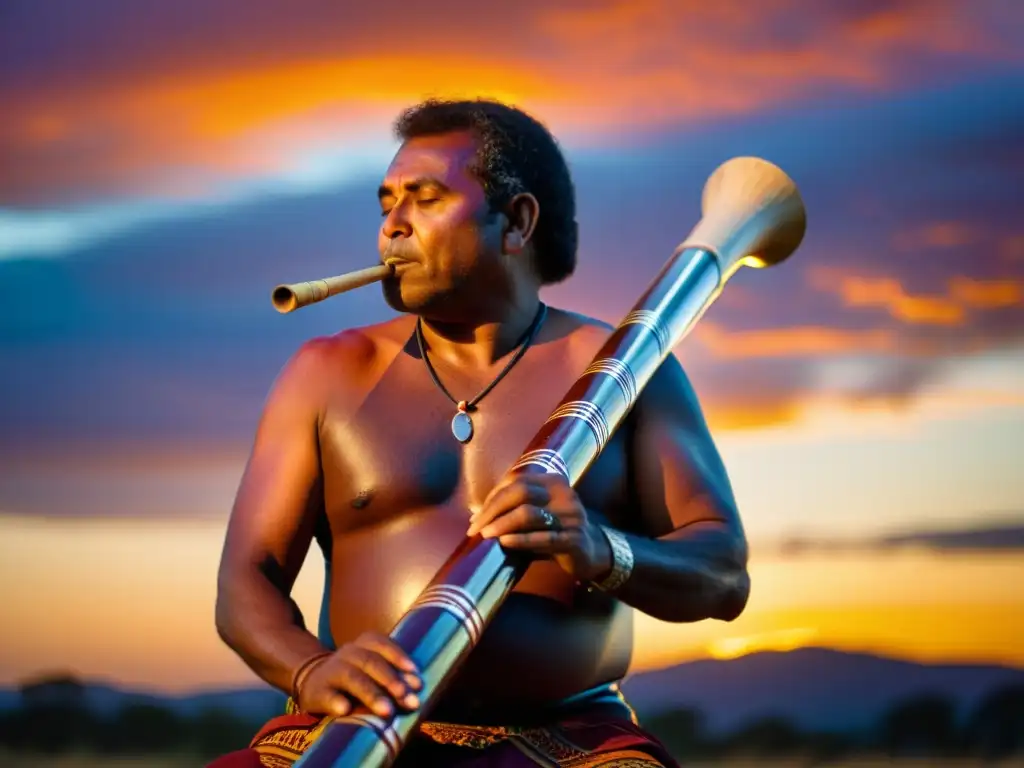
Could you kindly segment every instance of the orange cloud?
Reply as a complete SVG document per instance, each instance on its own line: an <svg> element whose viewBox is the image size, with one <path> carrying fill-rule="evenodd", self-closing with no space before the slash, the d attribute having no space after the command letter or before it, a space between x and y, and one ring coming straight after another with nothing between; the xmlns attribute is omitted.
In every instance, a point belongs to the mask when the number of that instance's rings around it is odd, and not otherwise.
<svg viewBox="0 0 1024 768"><path fill-rule="evenodd" d="M897 279L891 277L861 276L843 273L832 269L815 267L808 270L808 278L812 285L820 290L838 294L845 306L853 308L882 308L893 318L909 324L920 325L957 326L965 324L968 310L995 309L1016 306L1021 303L1022 281L1010 279L979 280L963 276L954 276L949 279L946 293L937 295L910 295Z"/></svg>
<svg viewBox="0 0 1024 768"><path fill-rule="evenodd" d="M844 30L853 42L878 48L897 46L951 54L981 53L994 42L992 36L985 33L980 25L967 21L963 13L970 14L972 6L966 2L935 2L931 0L905 0L852 20L845 25ZM989 48L989 52L1012 57L1015 52L1002 45Z"/></svg>
<svg viewBox="0 0 1024 768"><path fill-rule="evenodd" d="M889 278L864 278L849 276L839 285L839 292L846 306L851 307L884 307L894 318L910 323L944 325L959 325L964 319L963 307L943 297L915 296L908 295L897 280Z"/></svg>
<svg viewBox="0 0 1024 768"><path fill-rule="evenodd" d="M903 3L898 8L850 18L832 10L788 2L759 5L729 0L709 4L671 3L664 0L622 0L573 9L543 4L523 7L523 35L538 42L534 50L493 37L489 15L469 16L441 3L429 28L430 52L391 53L384 20L365 14L346 36L326 42L321 30L304 30L311 41L306 49L293 37L270 48L266 29L251 35L252 45L201 38L185 62L160 39L155 53L120 63L116 75L62 74L38 88L10 94L9 116L0 127L0 149L9 159L0 194L11 201L42 201L67 186L101 190L196 193L179 179L233 177L287 170L297 154L356 140L365 132L380 137L396 110L429 94L495 96L536 110L561 134L581 139L751 111L807 96L823 85L886 90L910 80L903 56L964 54L988 59L1020 55L999 39L997 25L961 2ZM217 56L217 45L230 46L230 55ZM383 40L376 51L369 46L376 33ZM799 21L800 34L783 34ZM475 43L495 38L486 48Z"/></svg>
<svg viewBox="0 0 1024 768"><path fill-rule="evenodd" d="M951 221L933 222L897 232L892 239L893 246L902 251L911 251L927 249L952 248L967 245L977 240L979 236L973 227L963 222Z"/></svg>
<svg viewBox="0 0 1024 768"><path fill-rule="evenodd" d="M538 28L562 46L575 67L585 66L601 79L602 94L628 112L627 119L641 123L669 118L696 119L754 109L807 94L823 84L887 91L910 80L904 57L963 56L984 59L1021 59L1020 48L1003 39L991 21L980 17L965 0L917 0L869 12L838 11L822 3L816 9L799 0L786 0L757 5L741 0L723 0L713 3L680 3L669 0L613 0L581 9L551 6L538 17Z"/></svg>
<svg viewBox="0 0 1024 768"><path fill-rule="evenodd" d="M956 276L950 279L950 294L953 299L966 306L982 309L994 309L1021 305L1023 293L1021 281L1012 280L993 280L989 281L975 280L966 277Z"/></svg>
<svg viewBox="0 0 1024 768"><path fill-rule="evenodd" d="M721 400L710 395L703 399L702 406L710 429L715 432L724 431L742 431L770 427L795 421L802 412L795 395L790 398L781 398L775 402L745 403L732 400Z"/></svg>
<svg viewBox="0 0 1024 768"><path fill-rule="evenodd" d="M197 137L237 136L254 127L335 104L351 105L356 116L381 104L389 115L395 105L414 101L432 92L457 96L486 95L514 101L558 98L557 85L539 72L522 67L522 62L497 59L484 62L457 57L424 59L411 56L380 56L360 59L297 63L272 69L248 71L212 76L198 82L176 83L147 94L141 108L154 112L169 112L195 102L203 107L191 124Z"/></svg>
<svg viewBox="0 0 1024 768"><path fill-rule="evenodd" d="M368 133L387 141L389 123L400 108L432 93L488 96L513 101L562 98L556 83L516 61L398 57L297 62L274 67L194 73L187 77L159 76L92 90L88 88L42 96L23 104L0 131L0 141L27 149L28 155L0 185L0 193L41 191L53 185L87 179L102 186L140 183L150 172L171 166L200 168L206 174L238 176L284 169L291 153L320 145L341 146ZM82 142L87 137L101 138L112 145L108 151L63 154L61 144Z"/></svg>
<svg viewBox="0 0 1024 768"><path fill-rule="evenodd" d="M749 109L818 80L866 85L878 80L878 70L868 57L835 56L835 49L811 38L805 43L778 43L768 33L751 46L743 31L756 24L770 27L779 13L787 10L785 3L774 8L753 6L736 0L711 4L680 4L659 0L617 0L581 10L554 6L539 15L538 28L570 49L603 75L618 93L627 82L642 89L633 93L638 103L652 94L641 82L654 75L663 98L650 103L650 108L685 110L701 106L714 112L729 104L735 109ZM703 35L692 35L680 46L680 31L702 29ZM636 68L636 61L649 62L644 68ZM596 38L603 42L599 47L592 44ZM676 86L665 92L665 86Z"/></svg>
<svg viewBox="0 0 1024 768"><path fill-rule="evenodd" d="M845 420L855 420L858 429L866 428L869 417L893 425L892 417L899 413L906 419L947 418L958 413L967 417L980 411L998 408L1019 409L1024 405L1024 394L991 388L974 387L942 392L903 391L884 380L881 385L866 392L830 392L794 384L791 389L764 394L752 387L750 391L722 394L712 386L702 387L702 407L710 428L715 432L759 430L797 422L812 423L828 423L830 428L841 430Z"/></svg>
<svg viewBox="0 0 1024 768"><path fill-rule="evenodd" d="M713 323L705 321L694 329L693 336L716 357L726 359L770 357L796 357L849 352L887 352L895 349L897 340L891 332L883 330L853 331L821 326L806 326L738 331L728 331Z"/></svg>

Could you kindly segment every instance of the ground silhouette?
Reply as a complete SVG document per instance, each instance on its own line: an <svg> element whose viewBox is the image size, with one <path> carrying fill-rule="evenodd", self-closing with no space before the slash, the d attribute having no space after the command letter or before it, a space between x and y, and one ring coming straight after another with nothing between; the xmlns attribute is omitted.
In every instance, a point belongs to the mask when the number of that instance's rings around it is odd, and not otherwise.
<svg viewBox="0 0 1024 768"><path fill-rule="evenodd" d="M728 733L710 733L701 712L688 707L647 715L640 711L641 720L680 760L746 758L771 759L800 756L822 762L864 754L922 758L970 757L988 760L1024 755L1024 685L1013 684L997 687L961 717L956 702L946 695L925 693L892 703L872 728L838 732L818 732L799 727L783 716L757 718ZM23 754L186 755L208 758L245 746L263 719L228 709L200 709L187 715L154 701L133 701L101 713L88 701L86 684L70 675L62 674L38 678L19 687L19 703L0 715L0 750Z"/></svg>

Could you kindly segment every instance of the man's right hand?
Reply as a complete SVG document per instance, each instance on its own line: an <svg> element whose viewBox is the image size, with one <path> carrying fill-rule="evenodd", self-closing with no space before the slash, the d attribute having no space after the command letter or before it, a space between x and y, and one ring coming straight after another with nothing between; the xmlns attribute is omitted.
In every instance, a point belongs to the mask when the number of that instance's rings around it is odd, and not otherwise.
<svg viewBox="0 0 1024 768"><path fill-rule="evenodd" d="M300 686L298 706L305 713L345 716L361 703L382 718L393 714L396 706L410 712L419 706L419 700L414 692L423 688L413 661L387 636L368 631L352 642L343 645L312 669Z"/></svg>

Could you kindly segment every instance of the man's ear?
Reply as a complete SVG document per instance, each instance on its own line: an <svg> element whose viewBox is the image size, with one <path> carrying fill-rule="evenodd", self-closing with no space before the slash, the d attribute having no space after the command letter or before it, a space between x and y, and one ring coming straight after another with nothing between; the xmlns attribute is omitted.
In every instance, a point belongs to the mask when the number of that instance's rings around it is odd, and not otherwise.
<svg viewBox="0 0 1024 768"><path fill-rule="evenodd" d="M529 193L521 193L512 198L508 205L507 210L508 225L503 240L503 251L508 254L518 254L524 249L534 233L539 214L539 205L535 197Z"/></svg>

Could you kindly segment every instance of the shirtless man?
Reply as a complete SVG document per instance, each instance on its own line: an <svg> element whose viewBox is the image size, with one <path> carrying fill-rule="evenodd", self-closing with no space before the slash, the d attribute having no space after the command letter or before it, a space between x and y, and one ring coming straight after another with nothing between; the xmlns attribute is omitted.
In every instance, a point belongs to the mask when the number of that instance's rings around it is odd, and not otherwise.
<svg viewBox="0 0 1024 768"><path fill-rule="evenodd" d="M415 669L386 635L466 535L498 536L502 546L540 553L428 719L499 726L527 722L542 725L599 713L604 722L632 728L637 750L649 753L650 766L672 763L635 725L616 687L630 663L633 609L670 622L735 619L745 607L749 588L746 542L729 481L687 378L674 356L660 368L623 424L574 491L559 475L529 475L498 483L610 334L607 324L540 303L539 290L573 274L577 243L573 183L557 144L540 124L520 111L494 102L427 102L405 112L395 125L401 145L380 186L379 252L403 260L382 290L397 319L306 342L284 367L267 400L229 523L219 576L216 622L221 638L264 680L294 697L305 717L347 713L360 704L382 715L419 706ZM324 554L328 576L318 636L308 631L289 593L314 538ZM411 743L398 762L413 765L489 763L507 743L439 755L418 735L419 761ZM474 432L465 444L453 436L454 400L469 400L498 380L469 410ZM305 661L330 650L305 674L296 697L293 677ZM601 751L592 733L573 742L583 750ZM616 534L629 545L631 557L612 551ZM616 590L606 590L611 573L629 576ZM522 346L526 351L502 377L501 372ZM215 765L260 765L223 759ZM544 509L558 521L547 526Z"/></svg>

